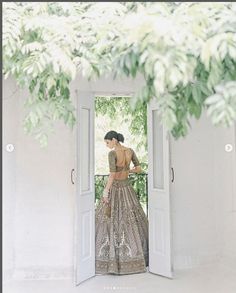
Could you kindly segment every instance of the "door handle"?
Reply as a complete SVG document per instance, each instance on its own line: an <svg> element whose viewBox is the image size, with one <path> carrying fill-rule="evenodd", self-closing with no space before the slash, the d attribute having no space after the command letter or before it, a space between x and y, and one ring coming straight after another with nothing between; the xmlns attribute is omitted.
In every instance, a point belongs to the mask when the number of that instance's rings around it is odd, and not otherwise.
<svg viewBox="0 0 236 293"><path fill-rule="evenodd" d="M71 183L74 184L76 183L73 181L73 174L75 170L74 167L71 171Z"/></svg>
<svg viewBox="0 0 236 293"><path fill-rule="evenodd" d="M171 182L174 182L174 171L173 167L171 167L172 177Z"/></svg>

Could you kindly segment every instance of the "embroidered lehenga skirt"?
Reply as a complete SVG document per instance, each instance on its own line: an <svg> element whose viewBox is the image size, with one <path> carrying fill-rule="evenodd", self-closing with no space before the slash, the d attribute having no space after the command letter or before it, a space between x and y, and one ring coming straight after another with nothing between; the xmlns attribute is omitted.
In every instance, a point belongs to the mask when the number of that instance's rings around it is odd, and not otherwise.
<svg viewBox="0 0 236 293"><path fill-rule="evenodd" d="M146 272L149 261L148 258L148 219L139 201L135 191L128 179L114 180L110 190L111 215L109 218L105 213L106 204L100 200L96 206L95 215L95 221L96 257L96 274L129 274Z"/></svg>

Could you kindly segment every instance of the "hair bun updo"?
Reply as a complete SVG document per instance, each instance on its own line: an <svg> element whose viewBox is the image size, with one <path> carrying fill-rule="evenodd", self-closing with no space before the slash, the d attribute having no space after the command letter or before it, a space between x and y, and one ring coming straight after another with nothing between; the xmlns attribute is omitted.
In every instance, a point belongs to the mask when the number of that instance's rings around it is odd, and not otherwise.
<svg viewBox="0 0 236 293"><path fill-rule="evenodd" d="M107 139L112 140L114 138L118 140L119 141L124 142L124 136L120 133L115 132L117 131L112 130L108 132L107 132L105 136L104 135L104 139Z"/></svg>
<svg viewBox="0 0 236 293"><path fill-rule="evenodd" d="M117 140L123 142L124 142L124 136L120 133L118 133L117 136Z"/></svg>

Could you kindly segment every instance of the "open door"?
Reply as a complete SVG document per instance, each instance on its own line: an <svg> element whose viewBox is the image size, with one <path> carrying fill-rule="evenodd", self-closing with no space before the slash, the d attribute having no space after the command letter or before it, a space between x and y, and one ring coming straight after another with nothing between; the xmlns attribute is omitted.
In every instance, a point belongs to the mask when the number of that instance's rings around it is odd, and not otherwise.
<svg viewBox="0 0 236 293"><path fill-rule="evenodd" d="M148 144L148 198L149 206L148 204L149 224L149 272L172 278L173 278L172 272L171 241L170 193L170 166L169 143L169 135L164 127L161 123L157 108L157 102L154 97L148 104L147 112Z"/></svg>
<svg viewBox="0 0 236 293"><path fill-rule="evenodd" d="M77 285L91 277L95 276L95 202L94 167L94 99L91 92L76 91L77 101L77 135L76 139L77 145L77 168L76 172L77 176L76 185L76 206L75 240L75 284Z"/></svg>

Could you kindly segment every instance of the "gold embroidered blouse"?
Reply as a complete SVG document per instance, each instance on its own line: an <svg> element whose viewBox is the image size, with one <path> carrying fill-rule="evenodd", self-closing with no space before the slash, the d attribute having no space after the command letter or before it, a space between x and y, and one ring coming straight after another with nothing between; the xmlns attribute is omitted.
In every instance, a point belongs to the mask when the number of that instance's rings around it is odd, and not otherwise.
<svg viewBox="0 0 236 293"><path fill-rule="evenodd" d="M122 148L117 150L111 150L108 154L109 168L110 172L116 172L114 180L115 179L124 179L128 178L130 167L131 160L135 167L140 165L139 161L133 149L122 146Z"/></svg>

